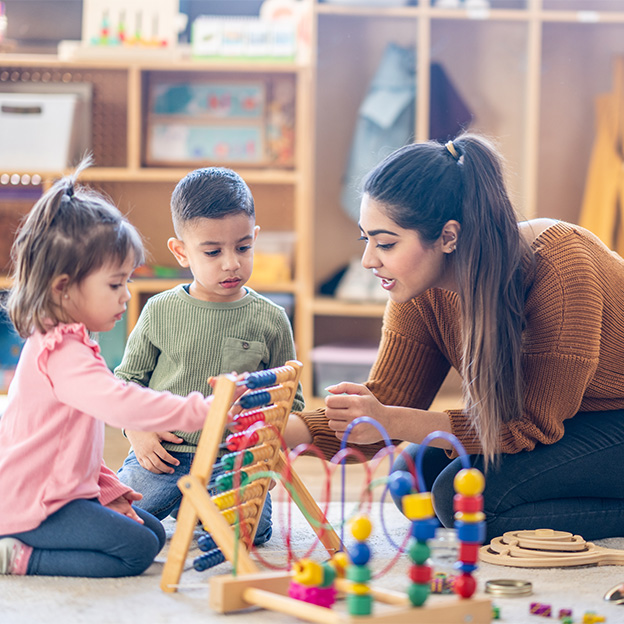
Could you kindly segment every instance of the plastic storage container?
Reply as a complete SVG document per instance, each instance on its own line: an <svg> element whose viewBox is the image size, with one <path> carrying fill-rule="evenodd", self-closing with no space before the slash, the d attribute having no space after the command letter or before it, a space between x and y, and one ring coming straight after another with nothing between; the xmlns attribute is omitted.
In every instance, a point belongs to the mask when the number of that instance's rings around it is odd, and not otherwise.
<svg viewBox="0 0 624 624"><path fill-rule="evenodd" d="M314 368L314 391L316 396L326 396L330 394L324 389L328 386L344 381L362 383L368 379L368 375L377 355L378 345L368 344L349 344L338 343L319 346L311 350L311 358Z"/></svg>
<svg viewBox="0 0 624 624"><path fill-rule="evenodd" d="M78 95L68 94L0 93L0 169L12 171L62 170L71 164L74 121Z"/></svg>

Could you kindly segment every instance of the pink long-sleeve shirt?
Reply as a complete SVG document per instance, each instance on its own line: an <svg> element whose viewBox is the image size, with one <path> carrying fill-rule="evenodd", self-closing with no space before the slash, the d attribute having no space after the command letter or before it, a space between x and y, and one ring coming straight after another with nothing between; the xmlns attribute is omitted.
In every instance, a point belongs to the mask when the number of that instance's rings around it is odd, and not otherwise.
<svg viewBox="0 0 624 624"><path fill-rule="evenodd" d="M89 338L86 328L81 324L60 325L46 334L34 333L25 343L9 393L7 408L0 421L0 536L34 529L50 515L72 500L98 498L104 506L129 490L103 462L105 424L141 430L196 430L203 427L211 400L196 391L184 398L167 392L158 392L119 380L112 374L99 354L99 346Z"/></svg>

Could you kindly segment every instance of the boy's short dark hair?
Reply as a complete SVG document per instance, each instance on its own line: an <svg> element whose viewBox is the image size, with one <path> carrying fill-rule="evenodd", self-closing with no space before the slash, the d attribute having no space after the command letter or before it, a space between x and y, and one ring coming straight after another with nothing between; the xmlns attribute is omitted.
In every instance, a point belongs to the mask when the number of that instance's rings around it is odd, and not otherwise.
<svg viewBox="0 0 624 624"><path fill-rule="evenodd" d="M251 218L255 217L254 201L250 189L241 177L230 169L219 167L209 167L195 170L186 175L176 186L171 196L171 210L173 223L176 235L180 236L180 231L186 223L199 218L221 218L231 214L244 212Z"/></svg>

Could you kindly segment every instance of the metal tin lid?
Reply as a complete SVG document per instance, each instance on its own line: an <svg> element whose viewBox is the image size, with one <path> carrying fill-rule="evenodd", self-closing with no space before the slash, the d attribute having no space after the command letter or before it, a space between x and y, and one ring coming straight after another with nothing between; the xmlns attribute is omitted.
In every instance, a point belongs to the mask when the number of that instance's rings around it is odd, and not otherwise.
<svg viewBox="0 0 624 624"><path fill-rule="evenodd" d="M532 594L532 586L531 582L527 581L511 579L497 579L493 580L487 581L485 585L485 592L494 595L502 597L509 597L526 596Z"/></svg>

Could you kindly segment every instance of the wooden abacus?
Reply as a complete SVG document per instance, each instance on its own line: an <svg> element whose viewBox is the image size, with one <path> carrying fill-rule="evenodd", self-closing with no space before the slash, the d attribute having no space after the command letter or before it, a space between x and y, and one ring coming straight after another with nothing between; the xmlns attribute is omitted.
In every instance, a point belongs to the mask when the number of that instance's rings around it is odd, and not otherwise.
<svg viewBox="0 0 624 624"><path fill-rule="evenodd" d="M243 409L231 423L229 417L238 381L233 375L220 375L217 380L213 402L206 419L189 475L181 478L177 483L183 494L177 518L176 528L161 579L161 589L166 592L176 592L197 523L199 518L224 558L231 562L236 561L238 575L258 574L259 569L247 550L252 543L270 483L270 477L255 479L252 486L240 488L243 479L232 470L232 490L212 497L207 490L226 426L241 430L227 438L233 441L234 449L244 453L246 444L262 444L251 452L251 460L245 467L248 474L260 471L286 474L293 490L308 518L312 518L311 526L330 555L341 549L341 542L337 534L330 528L324 515L293 469L287 464L280 443L298 386L302 367L300 362L292 360L282 367L251 373L244 382L252 391L240 398ZM242 518L244 523L243 539L237 540L232 526ZM233 468L239 467L245 460L241 458L232 463ZM235 444L238 439L242 445Z"/></svg>

